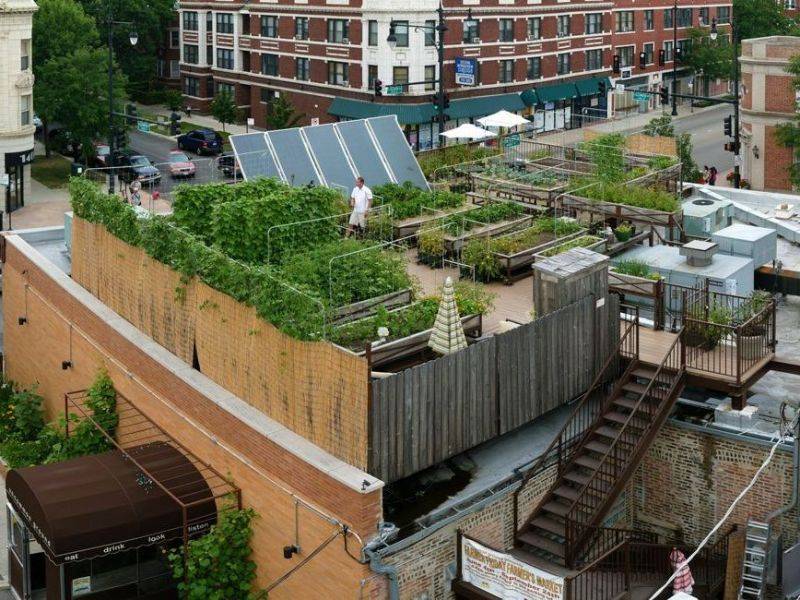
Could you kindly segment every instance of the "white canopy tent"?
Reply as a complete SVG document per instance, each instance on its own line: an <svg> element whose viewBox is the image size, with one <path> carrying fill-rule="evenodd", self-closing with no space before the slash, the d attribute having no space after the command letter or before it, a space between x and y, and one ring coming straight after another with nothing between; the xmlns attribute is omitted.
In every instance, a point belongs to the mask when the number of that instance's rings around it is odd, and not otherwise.
<svg viewBox="0 0 800 600"><path fill-rule="evenodd" d="M457 139L480 140L496 137L496 134L469 123L465 123L453 129L444 132L440 135L448 139Z"/></svg>
<svg viewBox="0 0 800 600"><path fill-rule="evenodd" d="M483 127L494 127L511 128L531 123L531 122L523 117L505 110L501 110L493 114L479 119L476 121Z"/></svg>

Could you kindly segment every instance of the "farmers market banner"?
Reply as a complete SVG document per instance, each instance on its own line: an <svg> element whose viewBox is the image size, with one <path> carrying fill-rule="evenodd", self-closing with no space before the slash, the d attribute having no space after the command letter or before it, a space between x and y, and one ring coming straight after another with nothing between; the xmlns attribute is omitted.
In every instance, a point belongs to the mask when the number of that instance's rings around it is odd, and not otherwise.
<svg viewBox="0 0 800 600"><path fill-rule="evenodd" d="M564 579L553 575L518 560L506 553L498 552L462 535L461 540L461 575L463 581L504 600L561 600L564 596Z"/></svg>

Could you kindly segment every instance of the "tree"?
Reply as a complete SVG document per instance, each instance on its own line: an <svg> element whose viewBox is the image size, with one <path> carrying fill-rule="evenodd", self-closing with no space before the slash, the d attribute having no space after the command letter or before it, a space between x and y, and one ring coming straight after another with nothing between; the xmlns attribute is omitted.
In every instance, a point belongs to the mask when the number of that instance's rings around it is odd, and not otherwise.
<svg viewBox="0 0 800 600"><path fill-rule="evenodd" d="M786 15L783 2L777 2L773 0L733 0L733 13L736 23L739 40L776 35L790 34L796 27L795 21Z"/></svg>
<svg viewBox="0 0 800 600"><path fill-rule="evenodd" d="M654 118L646 124L643 130L643 135L654 136L675 137L674 127L672 123L672 116L665 114L660 117Z"/></svg>
<svg viewBox="0 0 800 600"><path fill-rule="evenodd" d="M727 31L720 30L716 40L711 40L706 29L693 29L689 32L691 43L684 62L688 66L697 74L701 73L706 79L732 79L733 71L733 47ZM696 88L695 95L700 92Z"/></svg>
<svg viewBox="0 0 800 600"><path fill-rule="evenodd" d="M37 93L37 109L43 118L51 122L57 121L67 129L73 138L82 145L84 157L88 159L93 151L92 142L99 135L108 131L108 61L107 50L103 49L81 48L70 54L48 60L41 68L39 86ZM115 103L120 104L124 102L125 77L116 69L114 83Z"/></svg>
<svg viewBox="0 0 800 600"><path fill-rule="evenodd" d="M285 97L281 96L271 103L271 107L267 114L266 121L268 129L283 129L296 126L305 115L295 113L294 108Z"/></svg>
<svg viewBox="0 0 800 600"><path fill-rule="evenodd" d="M166 91L165 96L165 104L171 111L176 112L182 109L184 104L183 101L183 95L179 90L175 89L171 89Z"/></svg>
<svg viewBox="0 0 800 600"><path fill-rule="evenodd" d="M790 179L793 185L800 186L800 112L791 121L779 124L775 130L775 137L779 144L785 147L792 149L795 159L789 167ZM793 83L796 89L800 89L800 56L796 56L791 59L786 71L794 76Z"/></svg>
<svg viewBox="0 0 800 600"><path fill-rule="evenodd" d="M684 133L676 135L672 121L671 115L663 115L660 117L654 118L643 128L642 133L649 136L657 136L672 137L676 139L676 143L678 158L682 166L682 176L685 181L696 181L699 177L700 173L693 158L693 147L690 134Z"/></svg>
<svg viewBox="0 0 800 600"><path fill-rule="evenodd" d="M231 93L224 89L217 94L211 104L210 109L211 113L222 125L224 132L226 123L233 123L236 119L239 113L238 108Z"/></svg>

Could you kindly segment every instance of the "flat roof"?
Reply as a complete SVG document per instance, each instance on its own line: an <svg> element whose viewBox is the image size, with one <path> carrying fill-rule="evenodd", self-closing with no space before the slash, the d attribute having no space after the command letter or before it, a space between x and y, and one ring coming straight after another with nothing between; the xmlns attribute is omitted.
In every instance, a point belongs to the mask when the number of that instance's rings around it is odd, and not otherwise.
<svg viewBox="0 0 800 600"><path fill-rule="evenodd" d="M644 262L653 268L662 271L689 273L695 275L716 278L727 278L737 274L746 267L754 269L752 259L743 257L720 254L714 255L712 263L706 266L692 266L687 263L685 257L680 255L680 248L662 245L657 245L650 247L643 246L634 248L612 259L613 264L622 260L635 260Z"/></svg>
<svg viewBox="0 0 800 600"><path fill-rule="evenodd" d="M754 242L769 236L777 235L776 230L767 228L737 223L735 223L730 226L713 233L711 237L721 237L731 239Z"/></svg>

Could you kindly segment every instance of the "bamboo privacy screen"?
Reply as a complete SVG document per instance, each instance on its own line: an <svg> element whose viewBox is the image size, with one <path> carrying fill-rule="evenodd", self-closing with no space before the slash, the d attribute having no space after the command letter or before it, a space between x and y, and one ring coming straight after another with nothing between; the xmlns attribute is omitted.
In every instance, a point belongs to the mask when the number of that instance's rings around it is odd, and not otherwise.
<svg viewBox="0 0 800 600"><path fill-rule="evenodd" d="M256 315L255 309L244 305L193 278L187 280L168 267L148 257L143 250L124 243L101 227L78 218L73 221L72 278L151 338L254 407L344 461L362 469L367 467L368 366L365 359L343 351L325 342L305 342L290 337Z"/></svg>

